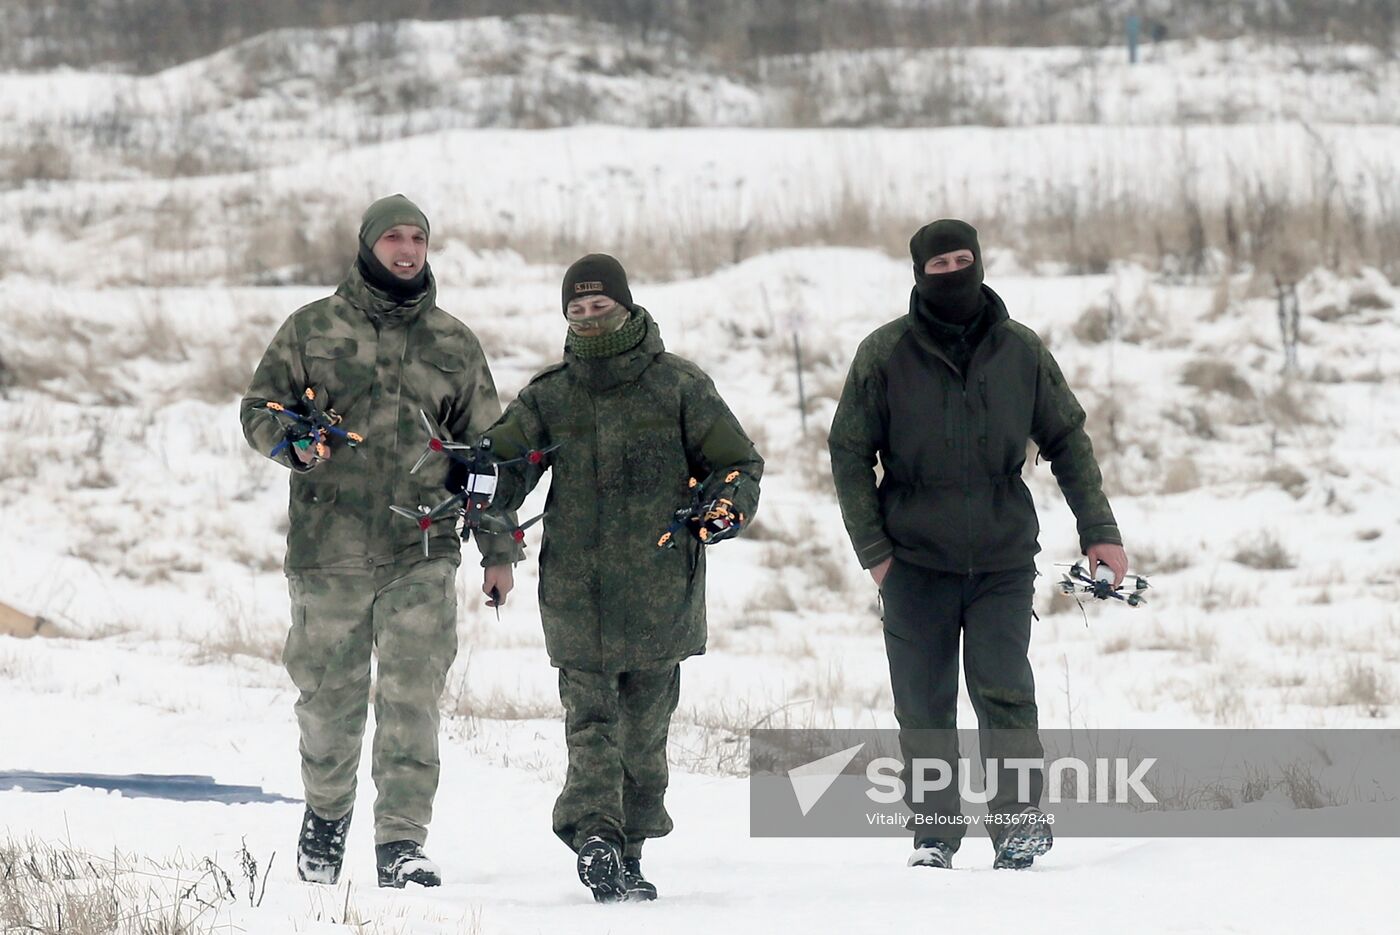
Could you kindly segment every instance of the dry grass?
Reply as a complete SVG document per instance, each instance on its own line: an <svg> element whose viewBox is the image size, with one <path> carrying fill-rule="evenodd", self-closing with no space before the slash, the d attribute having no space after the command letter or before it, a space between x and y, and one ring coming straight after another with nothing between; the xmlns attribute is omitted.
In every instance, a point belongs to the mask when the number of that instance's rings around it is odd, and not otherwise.
<svg viewBox="0 0 1400 935"><path fill-rule="evenodd" d="M1265 530L1258 533L1252 539L1238 544L1231 560L1245 566L1258 570L1286 570L1296 567L1296 561L1293 555L1288 552L1272 531Z"/></svg>
<svg viewBox="0 0 1400 935"><path fill-rule="evenodd" d="M1295 499L1299 498L1306 492L1309 482L1307 476L1295 467L1285 464L1276 464L1265 470L1260 476L1260 480L1265 483L1276 485L1282 489Z"/></svg>
<svg viewBox="0 0 1400 935"><path fill-rule="evenodd" d="M245 616L226 616L221 626L195 643L197 648L196 659L199 663L232 661L238 657L245 657L259 660L281 666L286 634L270 627L259 628L250 622Z"/></svg>
<svg viewBox="0 0 1400 935"><path fill-rule="evenodd" d="M231 877L209 859L194 864L182 859L158 862L118 853L104 858L65 846L36 841L9 839L0 844L0 930L51 935L190 935L215 932L225 908L237 902Z"/></svg>
<svg viewBox="0 0 1400 935"><path fill-rule="evenodd" d="M747 615L774 613L792 613L798 610L797 602L788 586L780 578L772 577L762 589L754 593L745 603L744 610Z"/></svg>
<svg viewBox="0 0 1400 935"><path fill-rule="evenodd" d="M1386 673L1376 668L1371 662L1356 658L1349 658L1342 669L1330 680L1326 700L1329 705L1355 707L1371 719L1384 717L1389 706L1395 703L1396 699L1394 686Z"/></svg>
<svg viewBox="0 0 1400 935"><path fill-rule="evenodd" d="M1180 572L1192 566L1193 558L1190 552L1184 549L1176 549L1146 545L1132 545L1130 556L1136 569L1142 569L1142 573L1149 575L1170 574Z"/></svg>
<svg viewBox="0 0 1400 935"><path fill-rule="evenodd" d="M1175 494L1184 493L1199 488L1202 483L1201 473L1194 459L1187 454L1171 460L1164 470L1160 489L1163 494Z"/></svg>
<svg viewBox="0 0 1400 935"><path fill-rule="evenodd" d="M1210 394L1221 394L1233 399L1242 400L1253 399L1255 394L1249 383L1239 372L1231 361L1216 359L1197 359L1189 363L1183 368L1181 379L1183 385L1191 386Z"/></svg>

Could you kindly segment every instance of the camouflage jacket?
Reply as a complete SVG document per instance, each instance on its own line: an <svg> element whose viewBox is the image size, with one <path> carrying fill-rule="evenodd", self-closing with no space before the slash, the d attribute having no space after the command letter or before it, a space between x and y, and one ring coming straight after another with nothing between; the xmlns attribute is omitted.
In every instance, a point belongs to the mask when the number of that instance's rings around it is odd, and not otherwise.
<svg viewBox="0 0 1400 935"><path fill-rule="evenodd" d="M862 567L871 568L891 556L935 570L972 574L1027 566L1038 550L1039 523L1030 492L1020 477L1028 440L1033 440L1050 466L1077 520L1081 546L1122 542L1084 424L1085 415L1050 353L1032 330L1010 319L1000 298L984 285L991 322L962 374L910 313L875 330L858 348L831 426L829 446L836 489L845 525ZM874 471L877 458L884 474L877 487Z"/></svg>
<svg viewBox="0 0 1400 935"><path fill-rule="evenodd" d="M443 489L448 465L446 457L431 457L415 476L409 472L428 440L419 410L424 411L440 434L452 440L473 440L500 416L500 404L481 346L468 327L435 306L436 290L431 277L425 294L411 305L400 306L373 287L353 268L335 294L299 309L281 326L257 367L239 411L247 443L267 457L284 437L283 424L263 407L266 402L295 403L308 386L343 418L342 427L365 438L354 450L335 442L331 459L307 470L287 448L274 459L292 469L285 571L353 571L422 557L421 533L413 522L390 511L391 504L409 507L437 504L447 496ZM483 566L518 561L521 551L506 535L476 533ZM451 522L434 525L429 556L459 558L460 540Z"/></svg>
<svg viewBox="0 0 1400 935"><path fill-rule="evenodd" d="M724 490L749 520L757 509L763 461L705 373L693 363L665 352L657 325L643 309L648 333L637 347L614 357L584 360L566 351L562 362L536 375L487 434L502 459L559 443L541 464L505 468L501 476L497 506L516 509L547 469L551 471L540 557L540 607L549 655L556 666L612 673L678 660L705 651L706 633L703 549L692 534L679 535L675 548L657 548L676 510L690 503L689 480L694 477L713 491L734 470L740 476Z"/></svg>

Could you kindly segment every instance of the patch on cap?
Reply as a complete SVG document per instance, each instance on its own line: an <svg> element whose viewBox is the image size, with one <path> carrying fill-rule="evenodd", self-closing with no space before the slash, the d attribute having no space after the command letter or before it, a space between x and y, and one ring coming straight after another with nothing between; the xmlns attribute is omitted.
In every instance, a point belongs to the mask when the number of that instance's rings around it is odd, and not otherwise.
<svg viewBox="0 0 1400 935"><path fill-rule="evenodd" d="M576 295L591 292L599 292L603 291L603 283L600 281L582 281L574 284L574 292Z"/></svg>

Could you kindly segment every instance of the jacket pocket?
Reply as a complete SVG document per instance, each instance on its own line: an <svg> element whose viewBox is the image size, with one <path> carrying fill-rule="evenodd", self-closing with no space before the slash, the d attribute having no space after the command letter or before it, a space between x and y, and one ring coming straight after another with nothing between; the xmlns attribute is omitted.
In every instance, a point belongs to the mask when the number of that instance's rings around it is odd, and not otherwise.
<svg viewBox="0 0 1400 935"><path fill-rule="evenodd" d="M288 567L314 567L335 564L345 558L360 538L352 527L355 521L336 505L339 490L336 484L294 475L289 508Z"/></svg>
<svg viewBox="0 0 1400 935"><path fill-rule="evenodd" d="M465 365L461 355L452 353L436 347L430 347L423 350L419 355L420 359L441 371L448 373L455 373L465 371Z"/></svg>
<svg viewBox="0 0 1400 935"><path fill-rule="evenodd" d="M358 352L358 343L353 339L318 337L312 337L307 339L304 352L306 357L327 360L332 360L355 356Z"/></svg>

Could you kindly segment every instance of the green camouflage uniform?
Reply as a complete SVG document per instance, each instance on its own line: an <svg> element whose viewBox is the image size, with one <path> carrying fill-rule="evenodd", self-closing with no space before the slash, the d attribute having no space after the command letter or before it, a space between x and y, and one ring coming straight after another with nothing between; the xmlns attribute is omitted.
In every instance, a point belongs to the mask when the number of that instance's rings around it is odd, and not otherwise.
<svg viewBox="0 0 1400 935"><path fill-rule="evenodd" d="M674 512L691 501L688 480L718 478L708 491L729 495L735 511L751 519L757 506L763 461L703 370L665 351L657 326L645 310L637 308L646 328L638 345L613 356L586 360L566 350L563 362L536 375L488 434L499 457L510 458L557 443L561 446L538 464L504 470L496 504L516 509L548 468L552 471L540 556L540 606L548 653L559 672L570 764L566 786L555 807L554 829L565 843L575 847L591 833L610 833L634 855L646 838L664 835L672 827L662 801L667 782L666 735L679 692L678 662L705 649L704 553L693 534L681 534L674 549L656 547ZM731 470L739 473L735 483L722 483Z"/></svg>
<svg viewBox="0 0 1400 935"><path fill-rule="evenodd" d="M446 457L430 459L416 476L409 473L426 440L420 409L443 438L473 440L500 415L500 404L481 347L470 329L435 306L436 290L430 274L423 295L401 306L353 267L334 295L297 310L281 327L258 366L240 409L244 433L251 446L267 456L284 437L283 425L263 407L267 401L295 403L307 387L343 417L342 427L365 437L353 451L335 442L331 459L307 470L287 448L276 459L292 470L286 560L294 618L283 659L300 693L297 709L307 803L323 818L336 819L350 810L369 694L371 649L379 654L373 772L379 794L375 806L377 843L402 840L424 841L438 779L438 698L455 653L455 570L460 561L460 541L450 522L435 525L425 560L417 525L390 512L390 505L434 504L445 498ZM518 561L519 549L507 536L475 533L483 567Z"/></svg>

